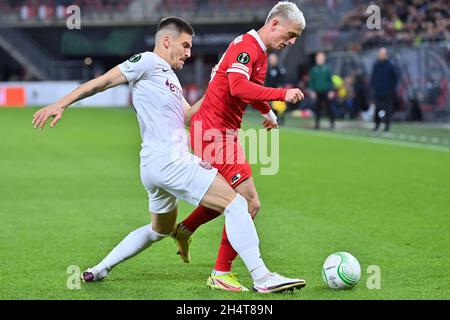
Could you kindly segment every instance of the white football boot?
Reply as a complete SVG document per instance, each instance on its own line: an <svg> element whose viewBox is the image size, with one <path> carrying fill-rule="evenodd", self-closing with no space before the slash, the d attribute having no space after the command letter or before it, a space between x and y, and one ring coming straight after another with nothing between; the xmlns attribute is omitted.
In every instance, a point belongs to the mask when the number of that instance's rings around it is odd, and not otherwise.
<svg viewBox="0 0 450 320"><path fill-rule="evenodd" d="M305 280L301 279L293 279L284 277L276 273L268 273L258 284L254 284L253 291L261 293L279 293L288 291L292 291L295 289L300 289L307 285L306 284Z"/></svg>
<svg viewBox="0 0 450 320"><path fill-rule="evenodd" d="M97 270L94 266L93 268L89 268L85 271L83 273L81 277L81 279L85 282L94 282L103 280L108 274L109 273L106 269L101 271Z"/></svg>

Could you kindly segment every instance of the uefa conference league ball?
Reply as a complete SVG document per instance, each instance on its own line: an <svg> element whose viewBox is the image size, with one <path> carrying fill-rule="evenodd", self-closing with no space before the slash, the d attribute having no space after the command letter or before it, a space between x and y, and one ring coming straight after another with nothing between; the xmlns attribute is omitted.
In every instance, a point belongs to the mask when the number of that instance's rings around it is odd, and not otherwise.
<svg viewBox="0 0 450 320"><path fill-rule="evenodd" d="M323 265L322 272L322 276L323 280L329 288L336 289L351 289L357 284L360 279L361 274L361 270L360 265L358 261L354 256L349 253L345 252L336 252L327 257Z"/></svg>

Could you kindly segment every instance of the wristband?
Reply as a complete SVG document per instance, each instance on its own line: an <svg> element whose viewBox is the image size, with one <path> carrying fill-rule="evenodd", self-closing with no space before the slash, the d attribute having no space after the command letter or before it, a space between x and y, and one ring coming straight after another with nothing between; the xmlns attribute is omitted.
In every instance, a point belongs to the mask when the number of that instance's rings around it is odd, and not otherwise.
<svg viewBox="0 0 450 320"><path fill-rule="evenodd" d="M273 122L277 122L277 117L273 111L274 110L270 110L268 113L264 114L262 114L263 117L268 120Z"/></svg>

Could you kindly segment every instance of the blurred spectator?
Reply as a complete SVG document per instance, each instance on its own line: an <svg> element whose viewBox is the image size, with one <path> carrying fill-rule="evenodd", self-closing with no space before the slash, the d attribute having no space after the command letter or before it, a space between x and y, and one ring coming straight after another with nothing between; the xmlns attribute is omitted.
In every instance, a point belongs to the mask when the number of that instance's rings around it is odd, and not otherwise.
<svg viewBox="0 0 450 320"><path fill-rule="evenodd" d="M347 96L348 96L347 89L345 86L344 79L340 76L335 73L332 77L332 81L334 88L336 94L334 98L329 98L330 108L333 113L334 118L344 118L346 110L346 105L345 107Z"/></svg>
<svg viewBox="0 0 450 320"><path fill-rule="evenodd" d="M275 53L270 53L268 60L268 70L266 78L266 86L269 87L275 87L273 88L283 87L285 83L285 77L286 71L284 67L279 63L278 59L278 55ZM278 118L278 124L283 126L284 122L284 115L287 108L286 102L282 101L270 101L271 106Z"/></svg>
<svg viewBox="0 0 450 320"><path fill-rule="evenodd" d="M311 69L310 74L309 88L312 90L312 98L316 101L315 108L315 129L320 129L320 119L322 110L325 109L328 114L330 122L330 126L333 130L335 121L335 115L333 110L330 104L330 100L334 99L335 95L333 88L332 75L329 67L325 64L326 56L324 52L318 52L315 57L316 65Z"/></svg>
<svg viewBox="0 0 450 320"><path fill-rule="evenodd" d="M433 41L441 39L445 39L450 31L450 14L448 9L450 4L448 0L400 0L396 1L378 0L371 3L380 6L381 14L381 29L369 30L366 26L366 22L368 17L367 10L368 4L364 3L357 6L342 17L340 25L340 30L354 30L363 32L363 40L366 47L383 43L393 43L404 42L412 44L419 44L423 41Z"/></svg>
<svg viewBox="0 0 450 320"><path fill-rule="evenodd" d="M96 17L99 13L112 12L119 13L124 11L126 7L130 4L131 0L79 0L75 1L71 0L47 0L43 1L31 0L22 0L14 1L0 0L0 7L7 7L9 11L15 11L18 16L21 20L32 20L36 19L43 20L62 19L66 17L66 8L72 5L76 5L80 6L85 17Z"/></svg>
<svg viewBox="0 0 450 320"><path fill-rule="evenodd" d="M310 118L312 115L312 110L314 110L315 106L311 96L311 92L308 88L309 78L309 73L301 73L299 80L296 87L300 89L304 94L304 99L297 104L293 106L288 104L288 110L292 110L291 115L293 117ZM290 86L290 83L285 85L286 88ZM291 86L294 87L294 85Z"/></svg>
<svg viewBox="0 0 450 320"><path fill-rule="evenodd" d="M390 123L394 107L393 107L396 91L396 87L398 83L398 76L394 66L388 58L387 52L386 48L380 48L378 54L378 58L373 67L371 77L371 89L372 89L376 107L374 117L375 126L373 130L377 131L382 121L385 123L384 131L389 131Z"/></svg>
<svg viewBox="0 0 450 320"><path fill-rule="evenodd" d="M361 70L359 68L354 71L353 76L353 94L354 92L353 101L353 109L350 113L350 118L352 119L356 118L357 114L361 111L367 111L369 107L368 96L368 87Z"/></svg>

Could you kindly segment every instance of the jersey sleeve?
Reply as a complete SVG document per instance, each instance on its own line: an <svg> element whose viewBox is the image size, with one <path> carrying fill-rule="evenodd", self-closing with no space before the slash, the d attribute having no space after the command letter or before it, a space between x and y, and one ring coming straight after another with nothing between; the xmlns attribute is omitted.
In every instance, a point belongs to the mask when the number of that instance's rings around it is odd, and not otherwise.
<svg viewBox="0 0 450 320"><path fill-rule="evenodd" d="M271 110L271 108L269 104L265 101L254 101L250 104L262 114L266 114L270 112Z"/></svg>
<svg viewBox="0 0 450 320"><path fill-rule="evenodd" d="M246 76L247 80L249 80L252 73L253 65L257 61L259 54L254 45L246 43L241 40L241 42L238 42L227 55L226 73L238 73L242 74ZM235 40L236 42L239 38Z"/></svg>
<svg viewBox="0 0 450 320"><path fill-rule="evenodd" d="M264 87L246 79L242 74L236 73L231 73L228 77L228 81L231 95L244 101L251 103L255 101L274 101L278 100L283 101L286 95L287 89L283 88L278 88Z"/></svg>
<svg viewBox="0 0 450 320"><path fill-rule="evenodd" d="M134 82L138 80L148 78L155 68L156 64L156 60L152 56L150 52L145 52L143 53L135 54L127 60L120 64L119 63L119 68L126 78L129 83Z"/></svg>

